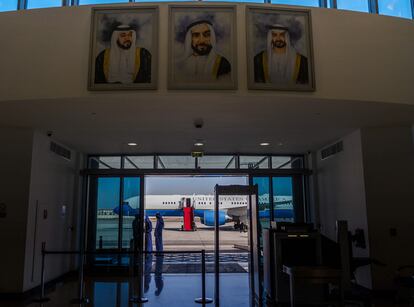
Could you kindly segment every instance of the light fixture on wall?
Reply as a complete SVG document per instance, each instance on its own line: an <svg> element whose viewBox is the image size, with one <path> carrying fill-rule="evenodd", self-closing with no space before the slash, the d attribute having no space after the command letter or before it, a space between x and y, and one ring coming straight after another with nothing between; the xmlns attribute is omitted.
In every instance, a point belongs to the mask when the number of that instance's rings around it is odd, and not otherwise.
<svg viewBox="0 0 414 307"><path fill-rule="evenodd" d="M200 147L205 145L204 144L202 141L197 141L194 143L194 146Z"/></svg>
<svg viewBox="0 0 414 307"><path fill-rule="evenodd" d="M268 142L264 142L260 143L260 146L268 146L271 144Z"/></svg>
<svg viewBox="0 0 414 307"><path fill-rule="evenodd" d="M137 146L138 144L134 142L130 142L126 144L129 146Z"/></svg>

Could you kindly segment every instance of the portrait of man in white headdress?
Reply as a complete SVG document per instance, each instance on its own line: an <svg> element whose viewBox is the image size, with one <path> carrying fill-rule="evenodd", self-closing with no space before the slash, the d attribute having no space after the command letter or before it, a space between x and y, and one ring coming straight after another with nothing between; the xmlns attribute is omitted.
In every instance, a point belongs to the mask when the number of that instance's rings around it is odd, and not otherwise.
<svg viewBox="0 0 414 307"><path fill-rule="evenodd" d="M209 81L219 80L229 76L231 72L231 65L228 60L217 52L216 47L216 38L214 29L211 22L207 20L199 20L190 24L187 28L184 45L185 45L185 51L182 59L177 62L177 66L179 66L182 71L182 76L186 79L190 80Z"/></svg>
<svg viewBox="0 0 414 307"><path fill-rule="evenodd" d="M289 29L283 25L276 24L269 27L267 38L267 49L260 52L254 58L254 76L255 82L267 82L279 84L299 83L304 84L308 83L308 62L307 57L297 52L290 42Z"/></svg>
<svg viewBox="0 0 414 307"><path fill-rule="evenodd" d="M151 82L151 55L149 51L144 48L138 47L136 45L136 32L131 26L121 24L116 27L112 33L110 47L100 52L96 59L95 68L95 83L122 83L126 84L131 83L147 83Z"/></svg>
<svg viewBox="0 0 414 307"><path fill-rule="evenodd" d="M233 33L235 32L234 8L225 7L215 8L187 7L178 6L171 9L170 46L170 60L169 87L182 89L209 88L207 89L231 88L235 88L235 42Z"/></svg>
<svg viewBox="0 0 414 307"><path fill-rule="evenodd" d="M158 33L158 8L154 7L142 8L111 8L92 8L92 15L91 52L89 67L90 65L88 84L88 89L93 90L152 89L156 88L157 83Z"/></svg>
<svg viewBox="0 0 414 307"><path fill-rule="evenodd" d="M302 10L270 9L249 8L247 13L249 22L248 29L248 51L249 65L248 69L249 75L249 87L257 89L275 89L288 90L292 89L305 90L314 90L313 69L311 41L310 34L310 15L309 11Z"/></svg>

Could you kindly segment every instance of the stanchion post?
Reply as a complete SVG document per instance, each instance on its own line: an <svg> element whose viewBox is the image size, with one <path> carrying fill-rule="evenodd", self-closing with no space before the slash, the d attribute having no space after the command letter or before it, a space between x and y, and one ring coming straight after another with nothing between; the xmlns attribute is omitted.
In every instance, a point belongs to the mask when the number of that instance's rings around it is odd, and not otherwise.
<svg viewBox="0 0 414 307"><path fill-rule="evenodd" d="M39 298L34 300L36 302L46 302L50 300L50 298L46 297L45 296L45 257L46 243L44 242L42 242L42 246L41 251L42 256L41 275L41 294Z"/></svg>
<svg viewBox="0 0 414 307"><path fill-rule="evenodd" d="M138 248L140 247L135 245L134 248L134 267L136 266L135 259L137 259L138 264L137 275L133 277L137 277L135 278L131 278L133 283L136 278L137 285L137 295L135 296L130 297L129 301L132 303L136 303L141 304L148 302L148 298L144 297L143 294L142 276L143 270L143 252ZM133 270L134 274L135 275L135 270Z"/></svg>
<svg viewBox="0 0 414 307"><path fill-rule="evenodd" d="M213 299L209 298L206 298L206 263L205 256L205 252L204 248L201 252L202 272L201 271L202 282L202 297L200 298L195 299L195 302L201 304L209 304L213 302Z"/></svg>
<svg viewBox="0 0 414 307"><path fill-rule="evenodd" d="M84 290L84 256L85 258L84 252L82 249L80 252L79 275L79 279L78 282L79 286L78 293L78 297L70 301L71 304L87 304L89 303L89 299L86 297L85 297L83 292Z"/></svg>

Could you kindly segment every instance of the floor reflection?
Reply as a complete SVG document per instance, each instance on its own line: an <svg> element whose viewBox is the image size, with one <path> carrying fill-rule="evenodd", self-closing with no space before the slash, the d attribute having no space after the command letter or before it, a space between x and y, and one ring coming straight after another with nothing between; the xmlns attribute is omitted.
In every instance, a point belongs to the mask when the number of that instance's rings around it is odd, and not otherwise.
<svg viewBox="0 0 414 307"><path fill-rule="evenodd" d="M78 306L111 307L136 306L166 306L170 307L201 306L193 301L201 295L201 274L162 274L161 270L163 263L163 257L150 256L152 258L147 258L144 274L144 296L148 298L148 303L142 304L132 303L128 300L136 294L136 281L128 278L87 278L85 281L85 295L90 299L90 304ZM232 306L249 307L249 298L248 277L247 273L227 273L222 275L221 290L221 306ZM77 297L78 289L78 283L74 280L56 285L55 289L47 291L47 296L52 300L42 304L33 302L33 298L24 302L20 301L0 302L1 306L13 307L28 306L42 306L46 307L77 306L70 303L72 299ZM207 274L206 279L207 288L206 289L207 297L214 297L214 274ZM151 263L155 257L155 271L153 268L151 274ZM214 306L214 304L209 304L208 306Z"/></svg>

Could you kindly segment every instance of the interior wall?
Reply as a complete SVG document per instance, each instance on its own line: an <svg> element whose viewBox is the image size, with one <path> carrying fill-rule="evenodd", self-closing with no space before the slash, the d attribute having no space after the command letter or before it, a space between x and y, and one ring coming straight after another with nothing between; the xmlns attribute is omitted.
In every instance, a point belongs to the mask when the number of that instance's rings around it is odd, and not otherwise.
<svg viewBox="0 0 414 307"><path fill-rule="evenodd" d="M412 37L414 30L414 24L412 20L341 10L314 8L308 8L312 14L313 45L316 83L316 91L309 93L291 92L251 91L247 90L247 82L245 14L246 4L236 4L237 16L237 47L238 89L234 91L197 91L196 95L192 92L174 91L177 101L182 97L192 97L196 100L203 99L198 93L206 93L205 99L209 102L222 101L237 94L244 96L276 96L282 99L287 96L305 99L311 97L317 99L388 102L414 104L414 94L412 90L411 73L414 69L412 58L414 51L414 41ZM0 84L1 100L25 100L53 98L84 98L101 99L103 93L87 91L87 86L90 42L91 6L53 8L0 13L0 42L2 46L2 56L0 60ZM159 10L159 62L158 68L159 82L158 89L154 91L130 91L126 93L117 93L113 103L117 105L124 100L138 101L154 99L163 99L163 95L173 93L167 89L168 48L169 32L168 3L157 3ZM259 6L279 8L284 6L263 4ZM146 4L127 4L123 6L140 7ZM205 3L191 3L192 6L209 5ZM214 3L214 6L229 5L221 3ZM398 88L398 91L390 91L389 88ZM114 93L104 94L106 98ZM167 97L169 104L172 97Z"/></svg>
<svg viewBox="0 0 414 307"><path fill-rule="evenodd" d="M76 152L71 151L72 158L70 161L50 151L51 138L39 132L35 132L33 143L29 202L27 220L27 235L26 242L23 292L40 284L41 268L41 250L42 242L46 243L46 250L75 250L76 248L78 206L79 202L78 175L80 158ZM71 270L74 256L50 255L46 259L46 281L55 278Z"/></svg>
<svg viewBox="0 0 414 307"><path fill-rule="evenodd" d="M317 151L317 169L316 173L318 184L320 224L321 224L321 232L332 240L336 240L336 220L347 220L349 229L353 234L356 228L363 229L367 243L367 248L364 249L353 246L353 255L357 257L369 257L370 253L370 247L368 243L368 224L366 206L364 174L364 170L362 153L361 132L358 130L340 139L343 141L343 151L338 153L323 160L321 158L321 151ZM358 283L368 288L371 288L370 268L366 266L356 270L356 278Z"/></svg>
<svg viewBox="0 0 414 307"><path fill-rule="evenodd" d="M0 217L0 241L1 245L0 260L0 293L15 293L21 291L23 281L24 255L26 231L27 208L30 178L31 153L33 132L28 129L18 129L0 128L0 142L1 146L0 151L0 202L7 206L5 217Z"/></svg>
<svg viewBox="0 0 414 307"><path fill-rule="evenodd" d="M372 265L373 285L375 289L390 289L394 287L393 280L397 268L402 265L413 264L414 254L413 237L414 221L414 149L411 126L403 127L367 128L362 129L363 158L368 218L370 233L370 248L372 257L386 264L386 266Z"/></svg>

